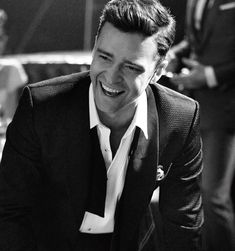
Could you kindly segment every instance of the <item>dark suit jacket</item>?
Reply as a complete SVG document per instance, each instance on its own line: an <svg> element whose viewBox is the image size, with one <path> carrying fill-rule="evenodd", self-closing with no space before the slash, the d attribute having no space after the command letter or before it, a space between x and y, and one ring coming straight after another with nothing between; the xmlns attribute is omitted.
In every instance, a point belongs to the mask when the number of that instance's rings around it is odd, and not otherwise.
<svg viewBox="0 0 235 251"><path fill-rule="evenodd" d="M89 73L82 73L62 77L27 86L24 91L14 118L7 131L7 138L0 169L0 250L30 251L79 250L77 236L84 213L89 203L90 176L93 164L91 131L89 127L89 110L88 91L90 82ZM201 144L198 132L198 104L194 101L162 86L156 85L147 88L148 106L148 128L149 140L146 140L141 131L137 137L137 146L132 152L128 167L124 189L115 214L115 228L112 240L111 250L153 250L151 242L153 232L155 227L149 205L154 189L161 184L160 206L164 230L165 250L200 250L200 230L202 223L202 211L199 185L201 169ZM157 166L162 164L165 176L162 180L157 180ZM101 156L101 150L96 148L97 155Z"/></svg>
<svg viewBox="0 0 235 251"><path fill-rule="evenodd" d="M178 52L179 56L184 56L189 52L193 58L205 65L213 66L218 83L218 87L210 89L211 88L202 88L192 92L192 96L199 102L201 110L201 127L208 129L214 128L219 129L235 129L235 55L235 34L234 30L235 18L235 7L230 4L235 2L231 0L214 0L212 6L207 10L202 22L202 29L198 32L194 27L194 20L193 22L194 8L197 0L188 0L186 18L186 46L182 47Z"/></svg>

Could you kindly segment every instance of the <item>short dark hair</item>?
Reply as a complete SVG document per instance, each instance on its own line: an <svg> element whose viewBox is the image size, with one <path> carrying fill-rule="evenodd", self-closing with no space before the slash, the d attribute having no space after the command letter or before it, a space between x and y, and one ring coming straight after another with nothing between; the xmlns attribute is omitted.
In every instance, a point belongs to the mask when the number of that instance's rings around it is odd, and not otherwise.
<svg viewBox="0 0 235 251"><path fill-rule="evenodd" d="M175 22L169 10L164 7L158 0L111 0L106 4L104 8L101 16L97 34L98 37L105 22L108 22L115 26L118 29L125 32L130 32L143 34L144 36L148 37L156 34L156 41L158 50L158 54L162 57L164 57L172 44L174 40L175 32Z"/></svg>

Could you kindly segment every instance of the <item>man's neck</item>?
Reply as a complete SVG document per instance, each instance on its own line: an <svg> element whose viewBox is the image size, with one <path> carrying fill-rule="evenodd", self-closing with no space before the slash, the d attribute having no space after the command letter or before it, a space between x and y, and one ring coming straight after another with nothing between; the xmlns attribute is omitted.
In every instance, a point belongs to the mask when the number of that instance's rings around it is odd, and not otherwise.
<svg viewBox="0 0 235 251"><path fill-rule="evenodd" d="M100 121L111 130L110 139L110 144L112 151L113 156L115 156L116 153L120 144L121 140L123 137L128 128L132 121L135 113L135 109L132 110L134 111L129 111L127 115L129 116L124 116L126 115L122 113L121 115L116 114L111 116L98 111L99 117L100 117Z"/></svg>
<svg viewBox="0 0 235 251"><path fill-rule="evenodd" d="M135 113L136 107L132 108L134 109L129 109L128 111L116 113L108 114L101 111L97 110L100 120L100 121L112 131L118 132L119 131L123 131L125 132L129 126L133 118Z"/></svg>
<svg viewBox="0 0 235 251"><path fill-rule="evenodd" d="M134 108L125 112L123 112L119 114L107 114L100 111L98 111L99 117L101 122L111 130L110 141L110 143L112 151L113 156L115 156L117 150L120 144L122 138L127 130L133 119L135 112L135 106Z"/></svg>

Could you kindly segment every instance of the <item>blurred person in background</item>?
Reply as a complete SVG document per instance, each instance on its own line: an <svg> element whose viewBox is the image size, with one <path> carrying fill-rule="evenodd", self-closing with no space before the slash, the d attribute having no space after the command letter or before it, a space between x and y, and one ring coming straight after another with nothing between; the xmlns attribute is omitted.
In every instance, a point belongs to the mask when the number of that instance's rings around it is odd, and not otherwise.
<svg viewBox="0 0 235 251"><path fill-rule="evenodd" d="M65 251L69 250L84 251L100 250L105 251L148 251L159 250L153 236L155 224L150 206L152 194L157 187L161 185L159 202L164 231L164 251L201 251L201 227L203 223L200 184L202 165L201 139L199 132L199 107L196 101L157 84L166 65L165 57L174 39L174 20L168 11L156 0L114 0L107 3L102 14L93 51L93 56L90 71L65 76L26 86L24 90L14 117L7 131L7 137L0 168L0 251Z"/></svg>
<svg viewBox="0 0 235 251"><path fill-rule="evenodd" d="M6 44L8 39L8 37L5 31L5 24L7 20L7 15L5 11L1 9L0 10L0 55L4 55L3 54L5 51Z"/></svg>
<svg viewBox="0 0 235 251"><path fill-rule="evenodd" d="M179 90L186 93L198 101L200 105L201 119L201 130L203 142L204 169L202 182L203 194L203 201L205 213L205 251L219 251L223 250L230 251L235 251L235 226L234 211L231 196L231 189L235 171L235 34L234 30L235 18L235 1L229 0L188 0L186 19L186 26L185 39L171 49L168 55L171 60L166 71L175 73L171 79L171 83L178 86Z"/></svg>
<svg viewBox="0 0 235 251"><path fill-rule="evenodd" d="M22 65L18 60L12 58L10 59L2 57L5 53L6 46L8 39L6 32L5 27L7 20L7 15L4 10L0 9L0 105L1 115L8 118L12 118L16 108L18 99L18 91L17 93L18 88L24 86L27 82L28 78L26 73Z"/></svg>

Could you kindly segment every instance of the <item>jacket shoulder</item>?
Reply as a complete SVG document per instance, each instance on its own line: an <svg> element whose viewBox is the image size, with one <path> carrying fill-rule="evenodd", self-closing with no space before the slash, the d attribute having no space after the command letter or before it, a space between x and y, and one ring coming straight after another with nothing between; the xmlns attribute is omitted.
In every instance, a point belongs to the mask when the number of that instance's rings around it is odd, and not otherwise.
<svg viewBox="0 0 235 251"><path fill-rule="evenodd" d="M187 142L191 142L193 138L197 138L199 134L200 123L200 119L199 106L198 102L190 98L175 91L165 87L157 84L158 85L151 86L154 94L159 118L160 143L161 147L160 152L164 151L168 152L168 158L170 154L175 157L176 157L183 148Z"/></svg>
<svg viewBox="0 0 235 251"><path fill-rule="evenodd" d="M169 116L176 115L176 117L180 117L182 118L189 115L193 113L193 115L195 111L199 106L198 102L191 98L187 96L168 88L159 84L154 84L156 85L151 85L151 87L155 97L157 106L159 112Z"/></svg>
<svg viewBox="0 0 235 251"><path fill-rule="evenodd" d="M91 80L90 81L89 71L85 71L87 72L73 73L75 74L66 75L49 79L39 82L27 85L26 89L27 88L28 88L35 102L39 101L38 102L62 95L73 91L74 89L78 88L87 87L86 89L88 88Z"/></svg>

